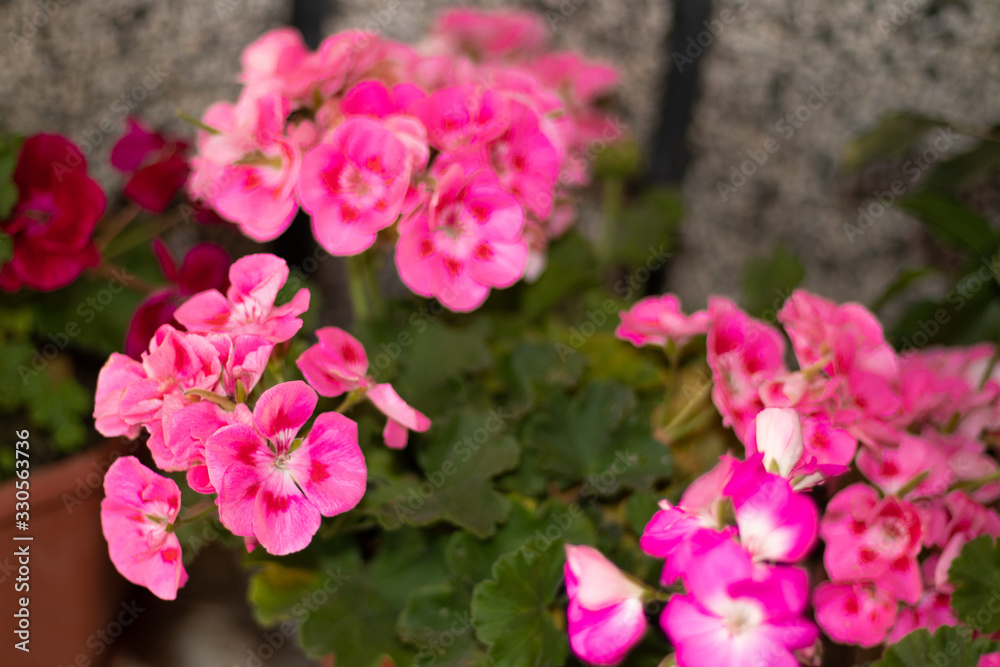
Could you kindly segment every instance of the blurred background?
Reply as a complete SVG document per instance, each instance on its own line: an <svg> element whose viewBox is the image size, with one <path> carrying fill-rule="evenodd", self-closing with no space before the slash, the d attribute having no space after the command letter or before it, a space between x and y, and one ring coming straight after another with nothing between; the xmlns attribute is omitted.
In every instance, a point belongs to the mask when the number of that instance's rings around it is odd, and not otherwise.
<svg viewBox="0 0 1000 667"><path fill-rule="evenodd" d="M993 0L842 0L828 3L805 0L359 0L0 0L0 130L25 134L44 131L63 133L83 148L97 177L110 189L121 185L106 159L130 114L153 126L192 136L178 111L197 118L214 101L236 99L240 50L266 30L283 25L298 26L312 47L329 33L348 28L375 29L392 38L411 41L425 33L439 10L456 5L534 10L546 17L555 45L615 65L623 82L612 104L641 153L640 181L645 185L679 187L685 213L658 289L678 292L689 311L702 306L710 293L745 295L744 274L769 258L798 258L790 264L806 268L800 284L834 300L878 301L911 267L951 261L953 254L935 231L913 214L913 208L888 203L875 213L870 201L900 180L908 188L947 156L967 153L1000 122L1000 4ZM148 608L107 651L116 665L257 665L267 641L243 605L244 583L225 555L208 552L191 573L200 597L165 606L135 592L122 598ZM1000 190L995 174L960 195L994 231L1000 218ZM329 261L318 272L330 324L344 323L344 281L340 265ZM896 160L871 160L855 142L890 114L911 117L910 134L883 126L879 147ZM932 119L962 130L966 137L943 131L913 144L912 118ZM944 298L954 286L943 273L919 284L917 296ZM205 231L186 226L172 232L171 245L188 246ZM292 650L281 645L269 665L309 664ZM765 292L759 301L766 307L772 293Z"/></svg>

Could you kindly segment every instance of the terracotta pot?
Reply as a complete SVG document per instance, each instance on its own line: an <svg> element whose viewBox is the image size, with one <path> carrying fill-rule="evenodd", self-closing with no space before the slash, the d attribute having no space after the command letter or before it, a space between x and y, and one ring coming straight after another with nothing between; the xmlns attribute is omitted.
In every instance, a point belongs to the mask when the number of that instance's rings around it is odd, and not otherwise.
<svg viewBox="0 0 1000 667"><path fill-rule="evenodd" d="M0 583L3 625L0 665L59 667L71 665L97 667L106 664L111 652L112 634L120 635L123 629L114 627L131 598L125 599L129 584L115 570L109 559L100 523L100 503L103 496L103 474L113 461L134 445L115 440L53 465L29 469L30 514L27 531L18 530L15 524L16 490L13 479L0 484ZM27 653L16 649L19 599L27 596L30 636ZM16 587L23 585L17 550L26 546L29 553L27 591L18 591ZM29 536L33 539L20 541L13 538Z"/></svg>

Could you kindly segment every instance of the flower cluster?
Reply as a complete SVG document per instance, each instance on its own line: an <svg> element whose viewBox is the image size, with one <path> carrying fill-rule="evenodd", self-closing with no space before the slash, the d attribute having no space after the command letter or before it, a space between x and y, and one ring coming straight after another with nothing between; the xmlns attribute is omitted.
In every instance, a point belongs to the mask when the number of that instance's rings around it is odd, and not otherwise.
<svg viewBox="0 0 1000 667"><path fill-rule="evenodd" d="M154 464L166 472L185 472L188 485L201 494L214 495L221 523L234 534L244 537L250 550L258 544L272 554L285 554L304 549L318 530L322 516L332 516L353 508L365 493L367 474L356 423L339 412L324 412L313 418L320 394L329 396L349 390L357 401L366 395L387 415L386 443L395 448L405 446L407 429L426 430L431 422L407 405L388 384L373 384L366 376L366 354L358 341L338 329L320 330L320 341L297 361L308 381L280 381L265 389L262 379L270 361L283 359L290 341L299 331L311 295L303 288L282 306L274 303L289 274L287 264L276 256L261 254L241 258L230 266L226 294L212 288L196 293L178 306L172 315L183 329L167 323L159 327L138 360L114 353L99 373L94 414L98 431L104 435L137 438L144 430ZM129 457L115 463L108 475L102 516L112 558L124 576L166 598L173 598L185 579L179 544L173 531L178 522L180 497L176 485ZM307 434L299 436L311 420Z"/></svg>
<svg viewBox="0 0 1000 667"><path fill-rule="evenodd" d="M744 461L729 455L690 485L675 506L664 499L642 535L640 546L646 553L665 559L661 585L682 584L685 594L671 596L659 620L675 647L678 666L789 664L815 656L818 629L802 615L810 599L810 581L801 566L821 537L825 544L823 560L828 580L812 584L811 600L819 627L835 642L868 647L899 640L914 629L958 624L950 609L949 566L966 542L980 535L1000 536L1000 516L989 506L1000 497L996 461L987 454L986 437L1000 429L1000 373L993 368L993 345L897 354L886 341L876 317L858 304L836 304L802 290L793 293L778 314L800 368L787 368L785 339L779 330L746 314L727 299L711 298L707 310L685 316L675 296L645 298L622 316L617 336L636 345L658 345L674 357L698 334L704 334L715 407L746 448ZM623 604L632 590L605 583L613 578L595 566L589 575L577 565L567 571L571 644L579 657L594 664L615 664L645 631L645 618L610 614L608 604L593 606L579 593L591 584L614 592L615 604ZM867 480L839 488L821 514L806 492L854 469ZM573 623L580 610L605 613L606 621L593 616Z"/></svg>
<svg viewBox="0 0 1000 667"><path fill-rule="evenodd" d="M417 294L435 297L453 311L477 309L492 288L509 287L523 276L534 277L542 270L548 240L564 233L574 217L569 188L586 183L589 169L583 151L613 124L594 104L613 89L618 79L613 69L586 61L571 53L547 52L545 24L531 14L456 10L444 13L427 39L414 47L353 30L328 37L315 52L306 47L297 31L282 28L268 33L246 48L242 56L242 91L236 103L215 103L203 116L188 189L257 242L272 240L285 230L300 207L311 216L315 239L332 255L360 254L380 241L395 245L395 260L402 281Z"/></svg>
<svg viewBox="0 0 1000 667"><path fill-rule="evenodd" d="M0 220L0 234L10 238L11 256L0 268L0 289L13 293L25 287L48 292L69 285L86 269L100 264L100 255L92 237L96 226L105 209L106 197L100 186L88 175L86 158L74 144L60 135L38 134L25 139L13 175L13 183L18 191L18 199L6 220Z"/></svg>

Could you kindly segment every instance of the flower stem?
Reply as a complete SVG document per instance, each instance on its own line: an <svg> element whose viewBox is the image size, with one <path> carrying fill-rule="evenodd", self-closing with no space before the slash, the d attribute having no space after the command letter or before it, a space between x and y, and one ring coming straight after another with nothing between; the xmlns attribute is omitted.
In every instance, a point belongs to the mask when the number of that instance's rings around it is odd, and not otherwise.
<svg viewBox="0 0 1000 667"><path fill-rule="evenodd" d="M141 207L134 203L130 203L115 215L101 224L102 232L96 242L99 249L103 251L107 246L138 214L141 210Z"/></svg>
<svg viewBox="0 0 1000 667"><path fill-rule="evenodd" d="M183 214L179 209L173 212L154 219L136 229L130 234L115 239L116 243L108 243L109 247L104 250L104 259L109 259L125 252L160 235L185 218Z"/></svg>
<svg viewBox="0 0 1000 667"><path fill-rule="evenodd" d="M349 289L355 318L359 321L366 321L370 319L372 313L367 294L367 279L365 275L366 271L363 260L361 255L347 257Z"/></svg>
<svg viewBox="0 0 1000 667"><path fill-rule="evenodd" d="M149 295L154 293L160 289L160 288L145 281L131 273L123 270L118 267L107 262L104 262L88 270L93 274L102 277L110 278L119 282L124 286L142 294ZM128 279L123 279L123 275L128 275Z"/></svg>

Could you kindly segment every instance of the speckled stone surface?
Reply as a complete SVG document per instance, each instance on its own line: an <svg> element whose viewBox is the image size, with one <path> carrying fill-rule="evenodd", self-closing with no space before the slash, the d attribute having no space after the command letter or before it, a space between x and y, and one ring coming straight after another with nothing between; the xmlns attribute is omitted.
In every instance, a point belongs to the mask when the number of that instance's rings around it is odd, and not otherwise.
<svg viewBox="0 0 1000 667"><path fill-rule="evenodd" d="M738 294L745 261L768 252L778 241L795 252L809 269L805 286L835 298L868 301L879 295L901 266L920 260L927 251L927 239L919 224L891 208L863 233L850 238L843 225L857 225L859 200L850 194L850 183L837 175L843 148L852 137L874 125L886 112L905 110L939 117L963 127L982 129L1000 120L1000 63L996 35L1000 20L1000 5L990 0L957 2L844 0L832 3L797 0L717 0L716 15L728 8L731 20L715 35L703 62L702 94L689 138L693 157L683 187L688 214L682 233L683 244L669 273L669 286L695 307L710 293ZM779 146L735 192L719 193L719 182L731 184L732 172L760 151L769 137ZM784 119L798 113L797 128Z"/></svg>

